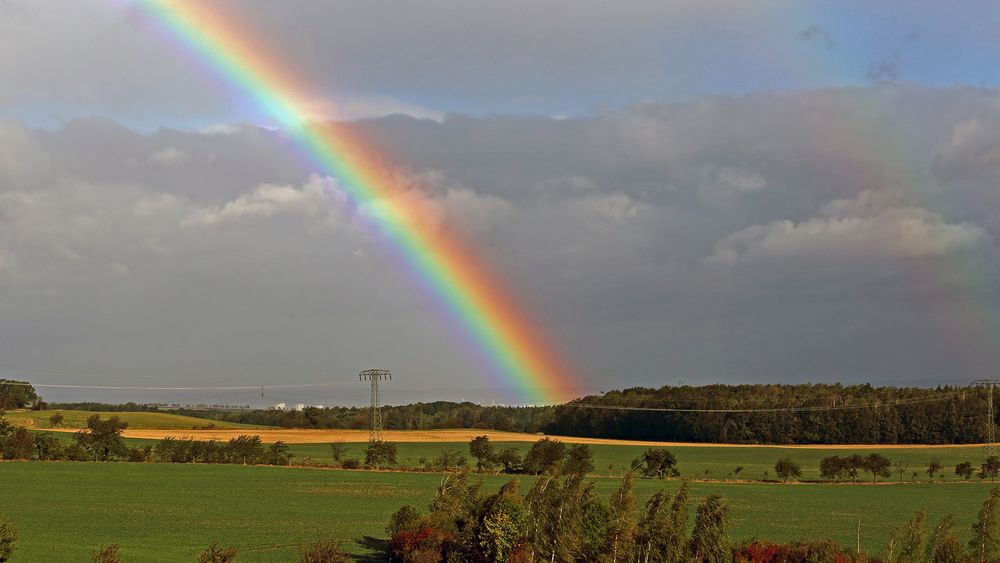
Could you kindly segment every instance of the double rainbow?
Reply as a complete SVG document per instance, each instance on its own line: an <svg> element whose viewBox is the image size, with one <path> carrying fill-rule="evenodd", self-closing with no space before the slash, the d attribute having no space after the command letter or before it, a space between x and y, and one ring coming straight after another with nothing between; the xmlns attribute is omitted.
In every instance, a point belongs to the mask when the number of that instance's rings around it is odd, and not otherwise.
<svg viewBox="0 0 1000 563"><path fill-rule="evenodd" d="M371 215L371 220L392 252L421 279L456 324L475 343L479 353L488 360L488 370L503 379L502 386L515 388L525 403L565 402L577 393L571 374L552 350L542 340L534 324L462 241L445 228L430 226L420 220L420 210L407 198L398 196L390 167L383 164L385 158L371 150L360 138L343 125L310 120L311 97L285 66L261 48L261 43L200 0L143 0L137 5L181 45L205 62L209 68L250 99L296 141L317 173L335 178L355 205L378 201L379 212Z"/></svg>

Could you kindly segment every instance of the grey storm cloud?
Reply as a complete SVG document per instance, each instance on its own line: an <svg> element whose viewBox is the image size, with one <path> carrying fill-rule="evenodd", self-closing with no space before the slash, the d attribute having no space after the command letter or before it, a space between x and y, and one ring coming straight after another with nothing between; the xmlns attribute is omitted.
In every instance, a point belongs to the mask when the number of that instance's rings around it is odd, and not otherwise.
<svg viewBox="0 0 1000 563"><path fill-rule="evenodd" d="M392 158L399 196L410 199L428 225L457 229L540 322L540 330L577 368L589 391L642 384L775 381L961 382L1000 368L1000 353L953 334L941 311L970 320L960 329L987 335L1000 310L995 296L974 293L1000 283L995 261L1000 224L994 183L1000 167L1000 93L973 88L932 89L888 85L737 97L703 97L679 104L645 103L581 118L445 116L439 120L395 116L352 122L351 127ZM503 383L489 378L437 306L366 225L380 202L352 203L335 178L319 177L301 163L281 132L243 124L209 132L164 129L141 134L108 119L87 117L48 131L6 121L0 131L0 371L59 375L63 382L215 384L343 380L365 366L389 366L400 374L395 402L438 398L500 400L513 396ZM322 402L363 400L363 388L324 397ZM972 302L978 315L963 315Z"/></svg>

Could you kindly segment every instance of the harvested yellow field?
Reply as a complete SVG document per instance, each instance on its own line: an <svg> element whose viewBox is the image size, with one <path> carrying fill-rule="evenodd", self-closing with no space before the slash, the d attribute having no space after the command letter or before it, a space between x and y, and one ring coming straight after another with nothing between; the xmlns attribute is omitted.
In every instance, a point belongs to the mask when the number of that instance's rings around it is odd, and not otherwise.
<svg viewBox="0 0 1000 563"><path fill-rule="evenodd" d="M387 430L382 433L386 441L402 443L428 442L455 443L467 442L476 436L485 435L493 442L533 442L547 436L568 443L670 447L684 446L717 448L721 446L739 448L774 447L793 449L876 449L880 450L936 447L945 448L967 448L976 446L971 444L934 446L918 445L791 445L768 446L740 444L687 443L675 442L641 441L573 437L473 429L441 429L437 430ZM125 438L161 439L169 436L177 438L183 437L204 440L219 440L226 441L234 437L245 434L259 435L266 444L281 441L291 444L346 442L367 442L368 430L316 429L127 429L122 433ZM52 429L56 431L73 432L77 429Z"/></svg>

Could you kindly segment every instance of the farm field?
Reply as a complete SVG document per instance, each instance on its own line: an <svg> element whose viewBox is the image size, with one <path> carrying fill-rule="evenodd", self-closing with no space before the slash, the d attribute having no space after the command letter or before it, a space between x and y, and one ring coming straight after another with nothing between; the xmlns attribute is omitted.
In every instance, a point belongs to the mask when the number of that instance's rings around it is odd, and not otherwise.
<svg viewBox="0 0 1000 563"><path fill-rule="evenodd" d="M65 417L61 428L54 429L71 432L86 427L86 421L92 414L97 414L104 418L115 416L128 423L130 429L137 430L152 429L173 431L187 429L203 428L211 424L218 428L237 429L264 429L272 427L259 426L228 422L214 421L200 418L161 412L101 412L70 410L47 410L41 411L17 410L4 412L3 416L12 424L37 429L52 429L49 419L56 413L60 413Z"/></svg>
<svg viewBox="0 0 1000 563"><path fill-rule="evenodd" d="M945 468L934 480L947 482L960 480L954 473L955 465L968 460L978 467L982 460L983 450L981 446L936 446L880 447L867 445L838 447L732 446L705 444L678 445L665 443L655 446L626 445L623 441L621 445L589 444L593 453L595 477L619 476L635 458L649 447L666 447L677 457L681 478L704 480L774 480L773 466L779 458L787 457L798 463L802 470L801 480L820 480L819 463L822 458L833 455L846 456L853 454L881 453L895 462L902 461L907 467L902 480L924 482L929 480L925 470L931 460L938 460ZM456 451L467 459L467 466L474 467L474 461L469 454L467 442L412 442L403 440L396 443L398 464L407 467L422 467L427 460L432 461L446 450ZM328 467L334 465L329 442L321 443L289 443L293 465ZM363 459L367 442L337 442L348 448L342 459ZM532 441L491 441L495 449L516 448L523 454L531 447ZM155 444L157 440L146 438L125 438L129 445ZM173 432L163 432L164 436L187 437L192 433L181 429ZM68 442L73 434L66 432L52 432L60 438ZM233 433L269 435L266 430L252 430ZM871 474L859 474L858 483L871 481ZM899 482L899 474L894 470L888 481ZM575 437L554 437L575 444ZM542 436L523 434L535 440ZM739 474L734 471L739 466L744 468Z"/></svg>
<svg viewBox="0 0 1000 563"><path fill-rule="evenodd" d="M120 543L124 560L163 561L190 561L214 539L241 550L240 561L286 561L294 558L296 543L325 538L338 538L354 554L374 553L367 545L380 545L389 515L404 503L424 508L442 475L431 473L377 472L250 466L136 463L0 462L0 482L5 483L0 509L21 531L17 561L86 560L99 544ZM929 483L871 486L804 484L693 482L694 502L713 492L723 494L732 508L732 539L754 536L776 540L831 538L845 545L853 545L860 518L862 548L871 551L881 550L890 528L907 520L917 509L928 509L931 523L947 513L953 513L963 542L967 539L972 521L990 486L978 481L971 483ZM661 487L675 489L680 481L637 480L636 493L640 503ZM618 486L616 479L595 479L597 493L606 496ZM484 476L485 490L495 490L510 477ZM521 477L523 491L531 484L532 477Z"/></svg>
<svg viewBox="0 0 1000 563"><path fill-rule="evenodd" d="M977 468L982 461L983 449L979 446L917 446L904 448L860 446L825 447L722 446L709 444L687 445L666 444L656 447L666 447L676 456L681 477L702 480L775 480L773 466L777 460L784 457L790 458L802 467L802 480L820 480L819 463L822 458L833 455L846 456L856 453L863 455L876 452L906 464L905 481L927 481L926 467L932 459L940 461L945 469L935 480L955 481L959 480L954 474L955 465L970 460ZM619 475L628 468L633 460L650 446L591 444L596 475ZM474 465L466 443L397 442L398 463L408 466L421 466L421 458L432 460L446 449L457 451L467 458L467 463ZM293 464L328 464L332 462L329 444L290 444L290 451L294 456ZM345 458L363 458L367 443L344 443L348 448ZM514 442L493 442L494 449L517 448L523 453L531 447L531 442L518 441ZM858 482L871 480L871 474L860 474ZM899 474L894 471L889 481L899 481ZM737 475L734 470L740 465L744 469ZM574 438L556 438L572 443Z"/></svg>

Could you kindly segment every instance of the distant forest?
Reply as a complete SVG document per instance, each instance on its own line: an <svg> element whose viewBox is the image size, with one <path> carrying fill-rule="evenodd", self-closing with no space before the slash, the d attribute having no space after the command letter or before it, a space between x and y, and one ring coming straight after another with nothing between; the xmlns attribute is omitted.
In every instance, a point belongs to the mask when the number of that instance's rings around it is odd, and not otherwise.
<svg viewBox="0 0 1000 563"><path fill-rule="evenodd" d="M556 407L513 407L483 406L470 403L436 402L384 407L383 414L388 429L474 428L587 437L669 441L751 444L834 444L843 443L920 444L979 443L987 440L987 389L960 387L917 388L875 387L868 385L802 384L798 385L725 385L636 388L585 397ZM253 410L243 411L179 410L173 412L215 420L286 427L366 429L369 415L365 407L335 407L297 411ZM586 408L582 405L613 407L710 410L745 410L784 409L770 412L671 412ZM107 410L103 405L88 404L51 404L48 408ZM140 405L117 406L115 410L150 410Z"/></svg>
<svg viewBox="0 0 1000 563"><path fill-rule="evenodd" d="M725 385L665 387L658 389L636 388L583 398L555 408L555 418L544 427L548 433L591 437L670 441L752 444L949 444L986 442L987 432L987 390L983 388L955 387L920 388L874 387L869 385L802 384L798 385ZM608 410L574 407L581 404L648 408L711 409L812 409L816 410L741 413Z"/></svg>

